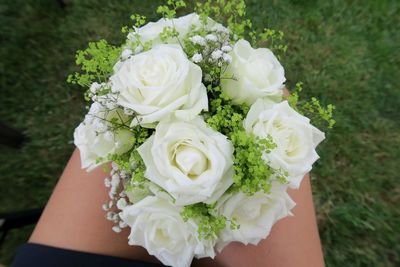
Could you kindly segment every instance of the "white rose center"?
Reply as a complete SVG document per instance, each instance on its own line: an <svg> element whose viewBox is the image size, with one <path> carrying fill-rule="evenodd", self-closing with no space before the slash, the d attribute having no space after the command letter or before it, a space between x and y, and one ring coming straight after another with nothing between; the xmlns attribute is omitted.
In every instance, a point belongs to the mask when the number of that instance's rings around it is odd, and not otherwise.
<svg viewBox="0 0 400 267"><path fill-rule="evenodd" d="M271 134L275 143L276 143L279 149L288 157L292 158L300 155L302 151L302 147L303 141L297 130L293 128L279 120L275 120L272 125Z"/></svg>
<svg viewBox="0 0 400 267"><path fill-rule="evenodd" d="M159 57L155 58L152 56L147 59L144 65L140 68L139 73L139 79L141 83L145 86L161 86L166 79L164 78L168 77L169 71L172 68L174 68L175 62L168 57L160 59Z"/></svg>
<svg viewBox="0 0 400 267"><path fill-rule="evenodd" d="M269 62L261 58L255 58L250 61L248 65L246 65L246 76L252 81L259 87L262 88L266 86L269 86L271 82L269 78L270 78L272 69L273 69L273 65Z"/></svg>
<svg viewBox="0 0 400 267"><path fill-rule="evenodd" d="M196 148L188 144L183 143L176 146L174 153L174 160L178 168L186 175L192 179L196 178L204 172L207 168L208 163L208 159L203 152Z"/></svg>
<svg viewBox="0 0 400 267"><path fill-rule="evenodd" d="M265 200L256 198L254 198L250 201L243 201L242 204L237 207L233 214L233 218L240 218L240 220L246 221L250 221L254 220L258 218L262 212L262 209L265 204Z"/></svg>

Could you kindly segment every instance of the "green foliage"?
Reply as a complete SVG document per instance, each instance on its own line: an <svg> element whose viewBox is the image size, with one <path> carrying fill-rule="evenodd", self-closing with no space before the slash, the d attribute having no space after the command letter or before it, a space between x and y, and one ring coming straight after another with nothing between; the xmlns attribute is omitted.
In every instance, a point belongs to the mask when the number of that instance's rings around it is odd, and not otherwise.
<svg viewBox="0 0 400 267"><path fill-rule="evenodd" d="M315 125L319 125L325 122L326 123L328 128L331 129L334 125L336 122L333 118L333 110L336 108L331 104L329 104L325 107L321 106L320 101L314 97L313 98L312 96L311 101L305 103L302 107L302 109L304 113L307 117L309 117L313 116L315 122L316 119Z"/></svg>
<svg viewBox="0 0 400 267"><path fill-rule="evenodd" d="M134 149L130 154L129 162L131 167L129 171L132 171L131 179L132 185L139 186L139 187L143 185L148 179L145 178L145 172L146 168L142 158L136 149Z"/></svg>
<svg viewBox="0 0 400 267"><path fill-rule="evenodd" d="M178 31L173 27L164 27L162 32L160 34L160 38L162 42L167 43L168 40L175 38L177 38L179 35Z"/></svg>
<svg viewBox="0 0 400 267"><path fill-rule="evenodd" d="M152 129L144 128L137 126L130 130L133 132L133 136L131 139L133 146L130 153L125 153L129 155L129 159L126 160L130 166L130 172L132 172L132 177L131 181L137 184L141 185L147 180L144 175L145 169L145 165L140 155L136 149L143 144L152 134L154 130Z"/></svg>
<svg viewBox="0 0 400 267"><path fill-rule="evenodd" d="M336 108L331 104L329 104L325 107L322 106L317 98L312 97L310 101L305 101L299 100L299 95L302 90L303 82L299 82L295 84L295 88L290 95L286 98L290 106L300 113L309 118L310 118L311 122L319 128L326 130L332 129L336 122L333 116L333 112Z"/></svg>
<svg viewBox="0 0 400 267"><path fill-rule="evenodd" d="M263 154L268 153L276 147L271 138L261 139L253 135L246 132L243 127L243 120L248 111L248 106L244 105L240 106L233 105L226 96L221 93L219 87L215 87L213 91L221 96L210 101L210 114L205 114L207 124L214 129L226 135L232 141L234 148L234 184L231 189L233 191L242 191L250 195L262 190L269 193L271 183L270 176L275 173L281 183L286 183L285 174L268 166L263 159Z"/></svg>
<svg viewBox="0 0 400 267"><path fill-rule="evenodd" d="M284 38L284 33L283 31L279 31L272 29L264 28L261 32L257 33L257 31L253 30L249 33L249 37L252 43L253 47L266 47L275 53L279 59L280 55L286 52L288 47Z"/></svg>
<svg viewBox="0 0 400 267"><path fill-rule="evenodd" d="M80 68L82 72L80 73L78 72L72 75L69 75L67 81L73 84L77 84L83 87L88 87L94 81L102 82L106 82L112 72L112 69L118 58L121 52L121 48L109 44L104 39L97 42L90 42L87 49L83 50L78 50L76 54L76 63Z"/></svg>
<svg viewBox="0 0 400 267"><path fill-rule="evenodd" d="M299 111L298 109L299 95L302 90L303 83L301 82L297 82L295 86L291 91L289 96L286 97L286 99L291 107L297 111Z"/></svg>
<svg viewBox="0 0 400 267"><path fill-rule="evenodd" d="M185 1L181 0L167 0L166 3L167 1L166 5L160 5L157 9L157 13L162 14L164 18L166 18L171 19L175 17L177 9L181 8L186 7L186 5Z"/></svg>
<svg viewBox="0 0 400 267"><path fill-rule="evenodd" d="M233 35L234 41L245 37L246 30L251 29L252 24L250 19L245 18L246 12L246 5L244 0L207 0L205 1L196 3L195 11L200 15L204 23L206 23L208 17L215 18L218 22L227 26L231 31Z"/></svg>
<svg viewBox="0 0 400 267"><path fill-rule="evenodd" d="M138 14L132 14L131 17L130 17L133 22L133 25L138 28L144 25L145 25L146 21L146 17L142 15Z"/></svg>
<svg viewBox="0 0 400 267"><path fill-rule="evenodd" d="M253 28L253 21L246 16L246 4L244 0L207 0L196 3L196 12L201 16L203 23L207 23L207 17L215 18L217 21L227 26L230 30L233 37L233 41L243 38L243 39L247 39L251 42L253 47L266 47L273 51L279 58L281 54L285 53L287 49L287 45L284 39L284 35L283 31L280 31L269 28L263 28L262 32L257 29Z"/></svg>
<svg viewBox="0 0 400 267"><path fill-rule="evenodd" d="M184 207L181 213L182 218L186 221L190 219L195 220L198 225L198 233L200 238L206 239L215 239L218 235L221 230L225 229L227 223L227 219L224 216L220 215L215 216L214 207L203 203L196 203L198 204L189 205ZM237 227L234 223L232 227Z"/></svg>
<svg viewBox="0 0 400 267"><path fill-rule="evenodd" d="M230 189L234 191L239 190L249 195L252 195L259 191L269 192L271 187L271 175L277 172L263 161L263 154L269 152L276 147L271 138L263 139L258 138L253 135L247 133L243 130L240 131L236 130L229 135L235 148L234 155L234 168L235 172L233 180L234 180L234 186ZM282 184L286 182L284 176L280 175Z"/></svg>

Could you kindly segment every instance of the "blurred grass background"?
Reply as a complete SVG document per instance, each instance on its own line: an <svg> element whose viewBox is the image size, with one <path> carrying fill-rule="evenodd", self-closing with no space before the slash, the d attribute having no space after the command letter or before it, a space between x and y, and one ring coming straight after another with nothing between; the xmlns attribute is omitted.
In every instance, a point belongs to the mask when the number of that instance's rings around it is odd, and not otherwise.
<svg viewBox="0 0 400 267"><path fill-rule="evenodd" d="M248 13L257 28L268 27L284 31L289 48L281 60L286 70L289 89L298 81L304 81L303 97L317 96L324 103L335 103L337 125L319 149L321 157L313 171L313 188L321 237L327 266L400 266L400 93L398 85L400 58L399 48L400 2L387 0L334 0L330 1L304 0L248 0ZM17 150L1 146L0 158L0 212L13 211L44 206L73 149L72 132L85 113L81 89L65 84L66 76L75 70L74 51L86 48L87 42L104 38L114 44L119 44L124 37L119 30L121 26L130 24L129 13L142 13L152 20L158 19L154 9L161 1L95 0L73 0L65 9L55 0L1 0L0 5L0 74L1 80L0 121L21 130L30 138L22 149ZM17 247L28 239L33 227L10 232L0 252L0 263L10 264Z"/></svg>

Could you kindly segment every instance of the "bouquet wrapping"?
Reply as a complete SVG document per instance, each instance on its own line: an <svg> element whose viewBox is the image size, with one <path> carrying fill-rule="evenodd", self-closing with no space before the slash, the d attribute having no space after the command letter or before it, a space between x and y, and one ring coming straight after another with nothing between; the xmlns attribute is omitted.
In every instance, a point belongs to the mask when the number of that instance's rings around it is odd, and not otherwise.
<svg viewBox="0 0 400 267"><path fill-rule="evenodd" d="M120 47L110 45L104 40L89 44L88 50L78 51L77 60L83 71L70 76L69 81L89 88L84 96L91 103L87 114L74 133L74 142L80 151L82 167L90 171L101 165L105 166L110 174L105 180L105 185L109 190L110 202L103 205L108 219L114 222L113 230L118 233L124 228L129 228L128 244L141 246L167 266L190 266L192 258L213 257L229 243L235 241L245 244L256 244L267 237L272 227L279 219L292 215L291 209L296 205L287 193L288 188L299 188L301 180L318 158L315 148L325 137L296 106L298 94L288 98L283 95L285 84L285 71L278 59L269 48L255 46L258 37L264 41L279 34L268 30L257 34L251 31L247 42L244 29L250 25L248 20L228 20L226 27L210 17L217 12L237 18L244 17L244 5L232 6L244 1L226 1L223 11L212 10L211 0L198 5L195 13L176 18L176 10L187 5L182 1L170 1L157 9L163 16L159 21L146 23L143 16L133 14L134 26L122 29L127 35L126 42ZM285 48L276 46L274 50ZM321 109L327 113L332 111Z"/></svg>

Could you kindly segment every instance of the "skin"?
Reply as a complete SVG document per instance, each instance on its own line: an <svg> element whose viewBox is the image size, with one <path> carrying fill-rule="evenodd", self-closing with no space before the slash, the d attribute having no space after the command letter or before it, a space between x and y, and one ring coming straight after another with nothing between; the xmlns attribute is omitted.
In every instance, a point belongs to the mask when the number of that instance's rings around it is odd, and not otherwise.
<svg viewBox="0 0 400 267"><path fill-rule="evenodd" d="M129 233L128 227L118 234L112 231L113 224L105 218L105 212L101 209L102 204L109 201L107 189L104 185L104 179L107 175L101 167L89 173L80 168L80 157L79 152L76 148L50 198L44 211L31 237L29 242L68 249L94 253L144 261L157 262L157 259L147 254L146 250L138 246L129 246L127 240ZM299 190L289 190L289 194L297 204L292 211L295 216L285 218L279 221L274 225L268 238L262 241L256 246L237 243L230 243L213 261L209 258L194 261L192 265L198 267L205 266L238 267L262 267L266 266L271 267L277 266L284 267L323 267L324 263L313 204L309 175L307 174L303 180Z"/></svg>

